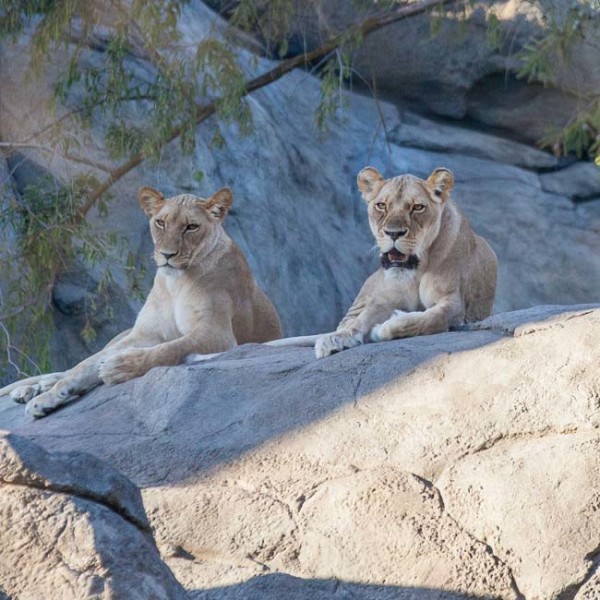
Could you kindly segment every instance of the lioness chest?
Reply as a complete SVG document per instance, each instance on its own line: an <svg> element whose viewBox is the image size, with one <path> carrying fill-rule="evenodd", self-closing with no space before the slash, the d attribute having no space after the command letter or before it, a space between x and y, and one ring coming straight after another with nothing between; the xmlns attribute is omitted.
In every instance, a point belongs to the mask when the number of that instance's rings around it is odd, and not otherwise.
<svg viewBox="0 0 600 600"><path fill-rule="evenodd" d="M393 310L414 311L424 310L423 304L420 295L420 287L422 276L417 270L396 268L391 268L386 270L382 269L379 272L380 276L379 281L379 302L390 309L390 315Z"/></svg>
<svg viewBox="0 0 600 600"><path fill-rule="evenodd" d="M157 277L146 303L139 315L137 325L147 331L151 330L154 335L162 341L170 341L191 333L203 319L209 318L214 310L209 298L202 294L202 290L196 285L190 285L185 281L184 276L175 273L168 276Z"/></svg>

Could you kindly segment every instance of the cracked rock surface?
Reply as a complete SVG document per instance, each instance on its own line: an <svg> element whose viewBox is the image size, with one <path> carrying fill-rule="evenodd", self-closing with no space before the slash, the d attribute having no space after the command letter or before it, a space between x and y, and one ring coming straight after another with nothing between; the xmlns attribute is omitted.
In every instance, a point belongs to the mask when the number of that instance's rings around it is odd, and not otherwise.
<svg viewBox="0 0 600 600"><path fill-rule="evenodd" d="M600 305L541 307L496 315L466 330L358 347L322 360L315 360L311 349L245 345L203 364L154 369L144 377L115 387L103 387L45 419L33 423L6 399L0 405L0 427L10 428L21 440L33 440L50 452L86 451L108 462L141 487L147 517L162 557L193 599L315 599L469 598L586 599L598 597L600 532ZM134 517L139 506L126 495L105 492L117 510L93 501L94 490L71 499L67 491L3 485L6 490L33 498L19 513L19 529L47 524L55 502L67 496L71 507L56 527L71 537L92 518L80 506L103 511L146 540L136 525L122 516L124 505ZM114 491L116 479L103 479L96 487ZM91 486L86 475L79 487Z"/></svg>
<svg viewBox="0 0 600 600"><path fill-rule="evenodd" d="M168 599L185 598L185 593L161 558L150 534L139 491L128 479L96 457L76 452L49 453L30 440L11 434L0 436L0 598L28 599L59 598L66 600L101 599Z"/></svg>

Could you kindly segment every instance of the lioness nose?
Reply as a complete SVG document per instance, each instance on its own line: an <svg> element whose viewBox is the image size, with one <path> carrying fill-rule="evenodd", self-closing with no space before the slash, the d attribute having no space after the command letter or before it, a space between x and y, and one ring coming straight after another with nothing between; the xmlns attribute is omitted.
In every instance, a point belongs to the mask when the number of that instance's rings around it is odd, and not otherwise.
<svg viewBox="0 0 600 600"><path fill-rule="evenodd" d="M408 231L407 227L404 229L396 230L390 231L392 230L384 230L387 235L394 241L401 237L403 237Z"/></svg>
<svg viewBox="0 0 600 600"><path fill-rule="evenodd" d="M169 260L169 259L177 254L177 252L170 252L160 251L160 252L165 258L165 259Z"/></svg>

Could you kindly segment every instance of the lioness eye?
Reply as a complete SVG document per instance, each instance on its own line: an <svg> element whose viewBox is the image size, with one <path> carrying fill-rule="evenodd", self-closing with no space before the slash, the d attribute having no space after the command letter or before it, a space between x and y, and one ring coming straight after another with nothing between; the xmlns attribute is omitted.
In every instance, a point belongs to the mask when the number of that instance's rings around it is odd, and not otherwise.
<svg viewBox="0 0 600 600"><path fill-rule="evenodd" d="M188 224L186 228L186 231L196 231L199 227L199 225L195 224Z"/></svg>
<svg viewBox="0 0 600 600"><path fill-rule="evenodd" d="M159 229L164 229L165 224L163 220L157 220L156 219L155 224Z"/></svg>
<svg viewBox="0 0 600 600"><path fill-rule="evenodd" d="M386 204L382 202L379 202L375 204L375 208L380 211L384 211L386 208Z"/></svg>
<svg viewBox="0 0 600 600"><path fill-rule="evenodd" d="M425 205L421 204L415 204L413 207L413 212L423 212L425 209Z"/></svg>

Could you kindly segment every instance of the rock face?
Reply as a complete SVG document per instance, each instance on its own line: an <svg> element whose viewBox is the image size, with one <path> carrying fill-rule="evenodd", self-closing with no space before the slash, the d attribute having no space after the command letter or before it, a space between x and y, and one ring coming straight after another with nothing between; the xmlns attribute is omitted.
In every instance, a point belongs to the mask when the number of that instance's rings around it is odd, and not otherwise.
<svg viewBox="0 0 600 600"><path fill-rule="evenodd" d="M535 39L547 22L563 23L569 10L578 4L570 0L551 2L528 2L524 0L478 1L468 5L447 5L434 16L422 15L394 23L368 36L354 53L352 65L357 89L365 86L365 81L385 99L402 106L411 105L438 116L472 120L493 128L498 128L519 139L535 144L554 130L564 127L572 118L584 95L592 97L600 93L600 76L596 67L600 28L597 18L580 27L565 66L556 73L556 87L531 84L517 77L521 66L520 52ZM313 49L362 18L365 7L359 12L343 0L317 0L300 4L298 19L293 30L292 52ZM211 0L212 5L227 11L233 3ZM382 12L377 3L372 3L371 14ZM587 8L579 2L581 13Z"/></svg>
<svg viewBox="0 0 600 600"><path fill-rule="evenodd" d="M128 479L102 461L88 454L73 452L49 453L28 439L15 435L1 435L0 440L0 537L2 544L0 559L0 598L60 598L78 600L86 598L103 599L113 598L166 599L185 598L185 592L160 558L152 538L139 491Z"/></svg>
<svg viewBox="0 0 600 600"><path fill-rule="evenodd" d="M500 257L496 315L463 331L359 347L317 362L310 349L245 346L198 365L154 369L144 377L116 387L103 387L40 422L28 421L22 407L0 398L0 426L13 432L0 439L0 598L159 598L232 599L419 599L472 600L476 598L591 599L600 594L599 548L600 306L554 306L504 313L538 304L597 302L600 297L600 190L595 170L587 164L564 165L527 144L433 120L388 104L349 93L349 110L321 139L312 128L320 82L305 73L295 72L251 97L256 136L240 139L235 130L225 130L226 148L213 149L205 128L198 129L196 153L183 158L175 144L166 148L159 165L142 165L116 186L108 219L92 215L97 229L124 234L140 265L149 267L150 239L134 194L145 183L170 194L188 191L205 197L224 185L232 186L236 200L225 224L279 310L287 335L330 330L336 325L376 262L364 207L355 188L355 173L370 163L389 176L408 172L424 177L441 165L455 171L454 198ZM426 49L419 41L430 24L423 20L384 31L364 46L363 65L373 62L389 89L402 89L433 112L453 117L471 116L534 140L541 126L562 117L570 99L520 83L508 99L497 91L507 62L482 50L483 21L475 21L476 37L456 38L456 24L447 23ZM118 286L93 318L100 337L91 347L80 337L81 318L100 272L68 273L54 290L57 329L54 339L55 368L69 366L131 324L140 302L130 297L121 263L109 265ZM5 39L0 46L0 140L18 142L49 122L50 89L62 58L57 54L41 81L24 79L29 39L25 35L13 45ZM42 171L67 179L82 168L68 160L49 161L30 151L0 163L0 202L11 201ZM214 25L215 19L197 0L185 5L181 43L193 45ZM111 163L99 148L106 123L94 121L90 132L73 131L85 158ZM509 2L501 6L517 15L524 36L534 25L523 2ZM461 46L454 52L438 52L448 37ZM585 83L594 86L598 70L590 66ZM466 70L445 63L465 58ZM577 57L587 66L591 55L582 51ZM100 62L100 56L90 51L85 60ZM516 102L523 95L542 104Z"/></svg>
<svg viewBox="0 0 600 600"><path fill-rule="evenodd" d="M224 225L246 255L257 278L277 306L287 336L333 330L376 262L364 204L356 191L356 172L370 163L387 176L409 172L425 178L437 166L452 168L458 181L453 196L466 213L477 232L487 238L499 257L500 269L496 311L512 310L542 304L595 302L600 296L600 204L597 199L598 178L591 164L563 169L551 155L497 136L434 121L384 103L350 93L348 112L332 123L330 133L320 137L314 129L314 112L319 96L319 80L299 71L252 95L251 105L256 133L252 138L241 138L235 130L225 128L226 148L214 149L209 144L212 122L203 124L197 131L198 148L192 156L182 156L176 142L166 149L159 165L142 165L115 186L108 218L92 217L96 228L124 236L140 267L146 267L145 292L149 289L154 266L150 263L151 243L146 220L134 196L139 185L153 185L168 194L191 192L205 197L224 185L231 185L236 201ZM56 330L53 340L54 369L66 369L131 325L141 304L129 291L120 255L108 264L117 284L104 303L94 297L94 285L99 279L98 269L68 273L54 291ZM0 47L0 130L3 140L20 141L53 118L49 106L53 78L61 63L58 54L42 80L26 79L28 39L26 35L14 45L5 40ZM46 162L44 156L28 153L29 163L14 158L9 161L17 191L32 180L37 168L65 178L81 171L81 166L69 161ZM182 24L182 43L192 45L221 23L200 2L187 4ZM112 163L101 150L101 135L107 124L96 120L90 132L72 131L85 158ZM79 333L88 318L99 334L95 343L85 342ZM85 59L99 64L100 55L90 51ZM260 60L257 67L261 73L273 64ZM192 174L202 170L205 178L199 183ZM132 109L134 118L143 118L143 111ZM546 111L538 110L539 119L546 120ZM92 308L86 297L96 302L96 313ZM144 64L139 62L140 78L144 73ZM396 44L406 38L395 34Z"/></svg>
<svg viewBox="0 0 600 600"><path fill-rule="evenodd" d="M142 488L144 505L162 556L192 599L349 598L389 599L394 598L593 598L598 589L600 427L600 304L567 307L549 306L497 315L456 332L362 346L318 361L307 348L276 349L258 345L242 346L203 364L154 369L143 378L113 387L102 387L44 420L32 422L6 398L0 406L0 425L54 452L86 451L110 463ZM105 495L115 484L98 482Z"/></svg>

